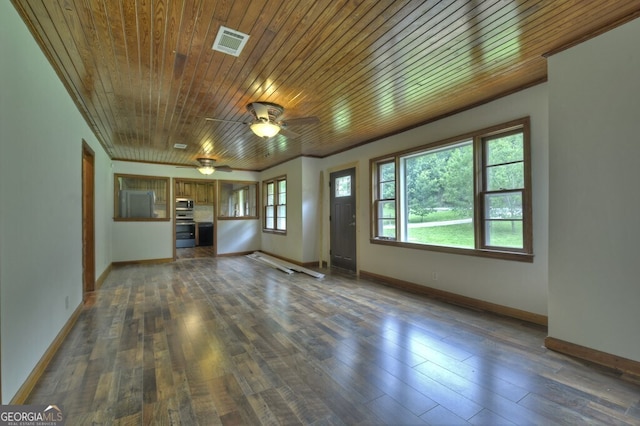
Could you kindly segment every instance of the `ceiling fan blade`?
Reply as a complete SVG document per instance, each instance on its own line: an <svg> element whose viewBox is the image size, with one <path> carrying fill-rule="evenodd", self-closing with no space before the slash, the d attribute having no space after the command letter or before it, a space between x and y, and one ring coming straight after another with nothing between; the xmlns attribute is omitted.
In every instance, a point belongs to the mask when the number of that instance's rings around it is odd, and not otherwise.
<svg viewBox="0 0 640 426"><path fill-rule="evenodd" d="M319 118L314 116L310 116L308 117L303 117L288 119L281 122L282 126L289 126L308 125L319 124L320 122Z"/></svg>
<svg viewBox="0 0 640 426"><path fill-rule="evenodd" d="M212 158L201 157L196 159L198 164L190 165L176 165L176 168L189 168L195 170L197 170L202 167L212 167L214 170L214 172L231 172L234 170L230 166L226 165L221 165L219 166L215 164L216 160Z"/></svg>
<svg viewBox="0 0 640 426"><path fill-rule="evenodd" d="M297 133L287 129L287 128L281 126L280 128L280 132L279 133L287 137L288 138L295 139L299 137L300 135Z"/></svg>
<svg viewBox="0 0 640 426"><path fill-rule="evenodd" d="M215 172L231 172L234 170L229 166L225 165L221 166L214 166L216 165L212 166L215 170ZM200 165L193 165L191 166L174 166L177 168L185 168L195 170L202 166Z"/></svg>
<svg viewBox="0 0 640 426"><path fill-rule="evenodd" d="M205 120L208 121L213 121L230 123L237 124L250 124L249 122L237 121L221 119L206 117L205 116Z"/></svg>

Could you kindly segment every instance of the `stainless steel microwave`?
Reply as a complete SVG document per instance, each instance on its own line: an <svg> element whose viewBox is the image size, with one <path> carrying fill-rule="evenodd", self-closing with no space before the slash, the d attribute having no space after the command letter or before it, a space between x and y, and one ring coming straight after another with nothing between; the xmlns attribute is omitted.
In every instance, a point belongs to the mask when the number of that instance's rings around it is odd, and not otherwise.
<svg viewBox="0 0 640 426"><path fill-rule="evenodd" d="M192 210L194 207L194 203L193 199L183 198L176 198L175 206L176 210L176 211L181 210Z"/></svg>

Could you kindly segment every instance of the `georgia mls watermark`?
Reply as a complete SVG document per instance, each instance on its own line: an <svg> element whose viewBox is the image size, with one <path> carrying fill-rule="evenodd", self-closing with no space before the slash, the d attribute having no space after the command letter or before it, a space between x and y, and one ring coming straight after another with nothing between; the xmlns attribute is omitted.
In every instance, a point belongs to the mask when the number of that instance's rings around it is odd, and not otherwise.
<svg viewBox="0 0 640 426"><path fill-rule="evenodd" d="M0 426L63 426L65 421L62 410L56 405L0 405Z"/></svg>

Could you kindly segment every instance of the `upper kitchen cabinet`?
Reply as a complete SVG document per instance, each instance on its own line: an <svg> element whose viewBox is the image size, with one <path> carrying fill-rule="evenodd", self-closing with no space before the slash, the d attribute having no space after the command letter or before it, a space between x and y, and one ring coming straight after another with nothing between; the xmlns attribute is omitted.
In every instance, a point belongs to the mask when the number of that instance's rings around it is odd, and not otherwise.
<svg viewBox="0 0 640 426"><path fill-rule="evenodd" d="M175 197L193 198L195 194L195 185L193 181L184 180L180 180L176 179L175 182Z"/></svg>
<svg viewBox="0 0 640 426"><path fill-rule="evenodd" d="M195 200L196 204L201 205L213 205L215 201L215 182L199 182L195 184Z"/></svg>
<svg viewBox="0 0 640 426"><path fill-rule="evenodd" d="M176 178L174 181L174 187L175 197L182 198L188 198L193 199L196 205L209 205L213 206L215 202L215 181L211 180L193 180Z"/></svg>

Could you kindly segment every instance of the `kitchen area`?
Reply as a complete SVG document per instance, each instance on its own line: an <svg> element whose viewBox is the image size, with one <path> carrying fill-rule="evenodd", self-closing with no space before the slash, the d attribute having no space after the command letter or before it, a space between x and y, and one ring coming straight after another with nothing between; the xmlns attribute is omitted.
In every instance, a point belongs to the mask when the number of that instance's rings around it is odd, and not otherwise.
<svg viewBox="0 0 640 426"><path fill-rule="evenodd" d="M176 259L215 256L214 221L216 186L216 181L175 179L174 183L175 205L175 237Z"/></svg>
<svg viewBox="0 0 640 426"><path fill-rule="evenodd" d="M173 200L175 235L174 241L175 259L187 259L207 257L214 257L218 255L220 238L223 238L223 253L240 252L233 247L255 238L259 229L259 199L258 182L241 180L214 180L173 178L174 195ZM247 237L237 239L241 234Z"/></svg>

